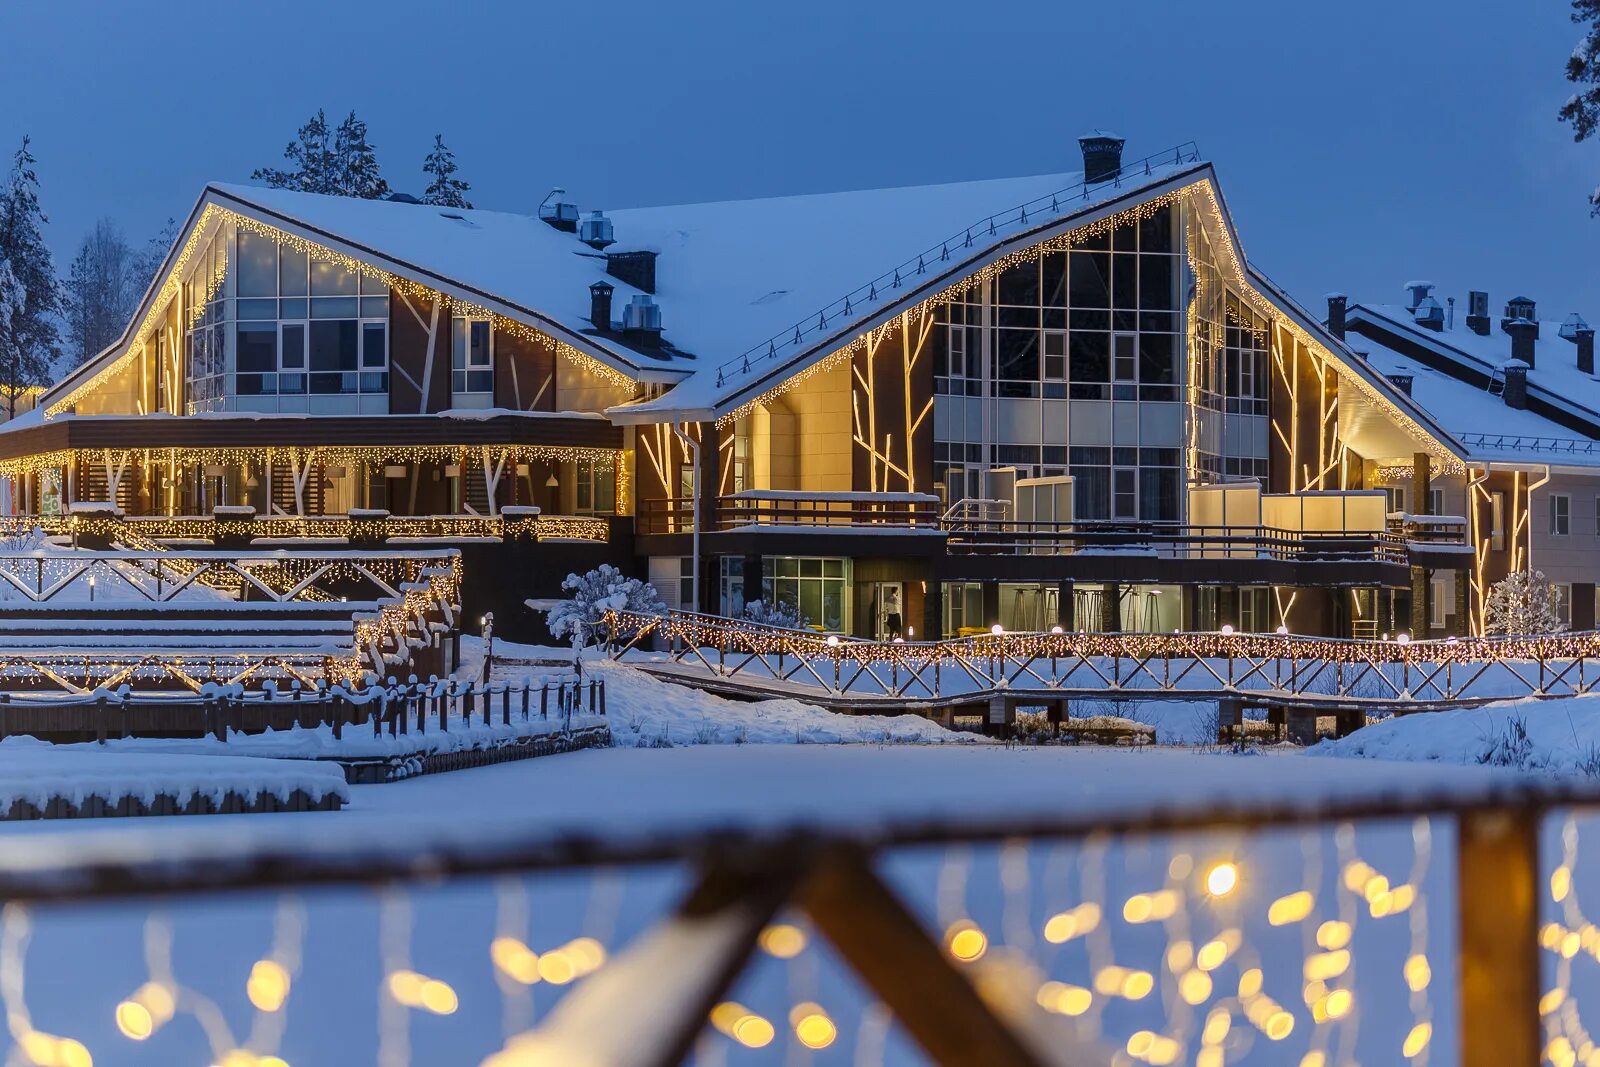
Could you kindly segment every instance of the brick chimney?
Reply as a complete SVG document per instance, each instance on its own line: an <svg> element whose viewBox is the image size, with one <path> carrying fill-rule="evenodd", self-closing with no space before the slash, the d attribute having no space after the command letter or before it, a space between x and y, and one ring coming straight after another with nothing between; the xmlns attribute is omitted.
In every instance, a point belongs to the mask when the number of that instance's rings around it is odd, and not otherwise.
<svg viewBox="0 0 1600 1067"><path fill-rule="evenodd" d="M595 328L602 331L611 329L612 319L612 303L614 287L608 283L601 281L593 284L589 287L591 295L591 310L590 319Z"/></svg>
<svg viewBox="0 0 1600 1067"><path fill-rule="evenodd" d="M653 251L606 252L606 273L643 292L653 294L656 290L656 265L657 253Z"/></svg>
<svg viewBox="0 0 1600 1067"><path fill-rule="evenodd" d="M1525 363L1531 370L1535 365L1535 350L1538 333L1537 323L1524 318L1506 319L1502 324L1503 329L1511 336L1511 358Z"/></svg>
<svg viewBox="0 0 1600 1067"><path fill-rule="evenodd" d="M1119 176L1124 139L1104 131L1096 130L1079 138L1079 143L1083 158L1084 181L1088 183L1096 183L1112 180Z"/></svg>
<svg viewBox="0 0 1600 1067"><path fill-rule="evenodd" d="M1575 338L1577 349L1577 365L1581 372L1593 376L1595 371L1595 357L1594 352L1595 330L1590 326L1577 331Z"/></svg>
<svg viewBox="0 0 1600 1067"><path fill-rule="evenodd" d="M1347 303L1347 296L1342 293L1327 293L1327 326L1330 333L1341 340L1345 338L1345 326Z"/></svg>
<svg viewBox="0 0 1600 1067"><path fill-rule="evenodd" d="M1507 406L1517 410L1524 410L1527 406L1527 377L1529 368L1515 359L1507 362L1502 369L1504 378L1503 397Z"/></svg>

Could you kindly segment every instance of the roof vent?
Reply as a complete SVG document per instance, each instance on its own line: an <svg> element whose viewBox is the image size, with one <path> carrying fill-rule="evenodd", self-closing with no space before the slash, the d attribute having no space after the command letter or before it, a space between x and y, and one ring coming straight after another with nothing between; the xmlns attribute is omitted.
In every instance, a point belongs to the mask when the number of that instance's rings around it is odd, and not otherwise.
<svg viewBox="0 0 1600 1067"><path fill-rule="evenodd" d="M1466 320L1467 327L1473 332L1481 336L1487 336L1490 332L1491 325L1488 308L1488 294L1484 291L1469 291L1468 298L1468 314Z"/></svg>
<svg viewBox="0 0 1600 1067"><path fill-rule="evenodd" d="M1414 312L1435 287L1434 283L1427 281L1409 281L1404 284L1404 288L1410 292L1410 298L1407 303L1407 309Z"/></svg>
<svg viewBox="0 0 1600 1067"><path fill-rule="evenodd" d="M1126 140L1102 130L1095 130L1080 137L1079 143L1083 158L1084 182L1095 183L1116 179L1120 174L1122 151Z"/></svg>
<svg viewBox="0 0 1600 1067"><path fill-rule="evenodd" d="M1561 325L1558 332L1560 337L1575 343L1580 332L1586 331L1593 332L1579 313L1573 312Z"/></svg>
<svg viewBox="0 0 1600 1067"><path fill-rule="evenodd" d="M630 340L650 345L659 345L662 328L661 310L651 296L641 294L633 296L623 310L623 332Z"/></svg>
<svg viewBox="0 0 1600 1067"><path fill-rule="evenodd" d="M597 210L592 212L580 222L578 230L579 240L597 250L602 250L614 243L612 222L601 211Z"/></svg>
<svg viewBox="0 0 1600 1067"><path fill-rule="evenodd" d="M537 215L540 220L563 232L576 232L579 215L577 205L567 200L567 191L562 187L554 187L539 205Z"/></svg>
<svg viewBox="0 0 1600 1067"><path fill-rule="evenodd" d="M383 198L391 202L419 205L423 203L420 199L413 195L408 193L397 191L392 191Z"/></svg>
<svg viewBox="0 0 1600 1067"><path fill-rule="evenodd" d="M1505 310L1505 315L1501 323L1502 329L1511 332L1508 327L1510 323L1521 321L1532 323L1534 328L1532 334L1533 339L1537 340L1539 336L1538 323L1535 301L1528 298L1518 296L1507 302Z"/></svg>
<svg viewBox="0 0 1600 1067"><path fill-rule="evenodd" d="M1412 310L1414 321L1425 328L1436 331L1442 331L1445 323L1445 315L1443 306L1434 298L1430 295L1425 295Z"/></svg>
<svg viewBox="0 0 1600 1067"><path fill-rule="evenodd" d="M1413 395L1414 374L1396 372L1385 376L1395 388L1409 397Z"/></svg>

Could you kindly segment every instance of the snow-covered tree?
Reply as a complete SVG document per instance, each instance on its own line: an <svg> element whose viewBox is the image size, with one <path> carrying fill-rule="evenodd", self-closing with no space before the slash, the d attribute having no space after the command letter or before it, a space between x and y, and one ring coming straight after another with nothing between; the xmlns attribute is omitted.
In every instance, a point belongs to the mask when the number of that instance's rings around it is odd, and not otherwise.
<svg viewBox="0 0 1600 1067"><path fill-rule="evenodd" d="M744 618L759 624L790 629L800 629L808 625L809 620L803 618L795 606L783 601L770 601L756 600L747 603L744 608Z"/></svg>
<svg viewBox="0 0 1600 1067"><path fill-rule="evenodd" d="M473 207L464 195L470 190L470 184L453 176L458 169L453 152L442 142L442 134L436 134L434 145L424 162L423 171L430 179L422 198L424 203L434 205L468 209Z"/></svg>
<svg viewBox="0 0 1600 1067"><path fill-rule="evenodd" d="M1568 629L1561 617L1561 594L1559 589L1547 581L1542 571L1524 570L1511 573L1491 587L1485 603L1484 633L1494 635L1533 635L1559 633Z"/></svg>
<svg viewBox="0 0 1600 1067"><path fill-rule="evenodd" d="M291 165L288 169L260 168L251 173L252 178L265 181L270 187L325 194L338 194L336 161L331 141L331 134L323 109L319 111L298 130L295 139L288 144L283 154Z"/></svg>
<svg viewBox="0 0 1600 1067"><path fill-rule="evenodd" d="M28 387L45 384L51 376L52 364L59 354L60 335L57 317L63 307L52 258L42 234L46 220L39 203L37 175L27 136L14 156L8 183L0 194L0 262L6 263L9 280L0 284L0 309L0 395L9 417L15 415L16 400Z"/></svg>
<svg viewBox="0 0 1600 1067"><path fill-rule="evenodd" d="M367 126L352 110L339 126L335 136L334 150L336 191L341 195L366 199L381 199L389 193L389 187L383 177L372 146L367 139Z"/></svg>
<svg viewBox="0 0 1600 1067"><path fill-rule="evenodd" d="M606 563L582 575L569 574L562 584L562 589L572 594L572 598L551 610L548 619L549 630L556 637L571 636L575 649L591 642L598 643L610 637L604 617L610 611L660 615L666 608L654 587L646 582L625 576L616 568Z"/></svg>
<svg viewBox="0 0 1600 1067"><path fill-rule="evenodd" d="M1575 141L1581 142L1593 136L1600 127L1600 0L1572 0L1572 21L1587 27L1585 34L1574 50L1567 63L1566 78L1581 88L1566 101L1559 113L1559 118L1573 127ZM1592 214L1600 216L1600 187L1591 194Z"/></svg>
<svg viewBox="0 0 1600 1067"><path fill-rule="evenodd" d="M148 279L141 280L135 276L135 256L114 220L102 218L84 239L70 266L63 296L67 326L68 354L74 364L80 364L99 352L119 336L133 312L133 305Z"/></svg>

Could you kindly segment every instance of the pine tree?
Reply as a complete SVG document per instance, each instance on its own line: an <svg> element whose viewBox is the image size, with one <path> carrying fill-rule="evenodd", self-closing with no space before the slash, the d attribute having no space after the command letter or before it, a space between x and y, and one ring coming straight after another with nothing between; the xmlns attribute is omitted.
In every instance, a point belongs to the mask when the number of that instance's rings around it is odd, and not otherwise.
<svg viewBox="0 0 1600 1067"><path fill-rule="evenodd" d="M1485 603L1484 632L1491 635L1532 635L1558 633L1567 630L1567 625L1561 618L1561 592L1548 581L1542 571L1527 569L1509 574L1491 587Z"/></svg>
<svg viewBox="0 0 1600 1067"><path fill-rule="evenodd" d="M1600 0L1572 0L1571 21L1587 27L1587 31L1569 58L1566 69L1566 79L1583 88L1568 99L1559 112L1559 118L1573 127L1575 141L1581 142L1593 136L1600 127ZM1600 216L1600 187L1590 195L1591 215Z"/></svg>
<svg viewBox="0 0 1600 1067"><path fill-rule="evenodd" d="M352 110L337 130L334 147L334 171L336 190L340 195L366 199L380 199L388 194L389 188L382 176L373 148L367 139L367 127Z"/></svg>
<svg viewBox="0 0 1600 1067"><path fill-rule="evenodd" d="M63 307L52 259L42 233L46 220L39 203L37 174L28 136L24 138L14 157L10 178L0 198L0 262L6 263L10 277L0 309L0 395L5 400L8 417L15 417L17 397L29 387L46 384L59 351L60 335L56 317Z"/></svg>
<svg viewBox="0 0 1600 1067"><path fill-rule="evenodd" d="M296 139L288 144L284 151L284 158L293 165L290 169L260 168L252 173L252 178L262 180L272 187L326 194L338 193L334 150L330 145L330 132L323 109L319 109L317 113L297 131Z"/></svg>
<svg viewBox="0 0 1600 1067"><path fill-rule="evenodd" d="M102 218L83 241L71 265L63 296L70 354L75 365L83 363L113 342L126 326L145 281L137 278L135 255L112 219Z"/></svg>
<svg viewBox="0 0 1600 1067"><path fill-rule="evenodd" d="M436 134L434 146L424 161L423 172L431 179L421 200L427 204L467 209L471 209L472 205L464 196L470 189L470 184L453 176L458 169L453 152L442 142L442 134Z"/></svg>

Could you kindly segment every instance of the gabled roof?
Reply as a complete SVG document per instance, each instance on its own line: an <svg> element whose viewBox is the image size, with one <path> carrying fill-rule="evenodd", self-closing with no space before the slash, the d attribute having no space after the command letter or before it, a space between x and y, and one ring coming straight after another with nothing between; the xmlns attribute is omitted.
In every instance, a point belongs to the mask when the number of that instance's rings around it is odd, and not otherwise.
<svg viewBox="0 0 1600 1067"><path fill-rule="evenodd" d="M1488 335L1480 335L1465 326L1464 316L1457 315L1455 322L1436 332L1417 323L1404 305L1378 304L1352 304L1346 310L1346 328L1419 364L1422 360L1405 349L1426 353L1431 361L1465 376L1473 383L1493 377L1511 358L1511 338L1493 317ZM1560 321L1540 321L1534 367L1528 373L1529 398L1596 428L1591 436L1600 436L1600 378L1579 370L1576 363L1576 344L1559 336ZM1451 421L1450 413L1435 408L1435 414L1458 430L1493 428L1464 426ZM1559 436L1572 437L1576 430L1545 419L1546 426L1555 428ZM1488 396L1504 411L1506 406L1496 397ZM1392 339L1390 344L1383 345L1384 336Z"/></svg>
<svg viewBox="0 0 1600 1067"><path fill-rule="evenodd" d="M1347 346L1375 371L1385 376L1408 376L1412 379L1411 397L1462 444L1465 458L1474 463L1502 463L1594 467L1600 466L1600 442L1580 438L1570 428L1532 410L1510 408L1501 396L1489 392L1483 385L1471 383L1365 335L1347 335Z"/></svg>

